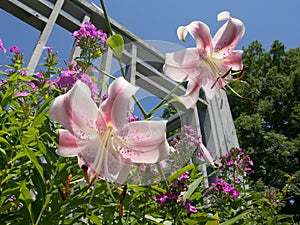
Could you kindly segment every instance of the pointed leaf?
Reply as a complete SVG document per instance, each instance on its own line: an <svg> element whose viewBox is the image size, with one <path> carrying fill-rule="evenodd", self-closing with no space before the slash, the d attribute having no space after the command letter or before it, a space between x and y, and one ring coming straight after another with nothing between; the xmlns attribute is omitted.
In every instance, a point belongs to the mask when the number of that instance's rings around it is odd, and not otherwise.
<svg viewBox="0 0 300 225"><path fill-rule="evenodd" d="M204 178L202 177L201 177L197 179L190 184L187 191L183 194L183 200L185 201L190 198L190 197L199 185Z"/></svg>
<svg viewBox="0 0 300 225"><path fill-rule="evenodd" d="M116 34L112 36L107 39L107 42L109 46L115 55L118 59L121 59L122 54L124 47L124 42L123 38L120 34Z"/></svg>
<svg viewBox="0 0 300 225"><path fill-rule="evenodd" d="M217 221L209 221L204 225L220 225L219 221L218 220L218 213L217 213L211 218L217 219Z"/></svg>
<svg viewBox="0 0 300 225"><path fill-rule="evenodd" d="M192 164L185 166L186 167L180 169L174 173L168 178L168 182L171 183L177 178L184 173L195 168L194 164Z"/></svg>
<svg viewBox="0 0 300 225"><path fill-rule="evenodd" d="M253 210L247 210L242 213L233 218L222 223L219 225L229 225L233 224L239 220L244 216L252 211Z"/></svg>

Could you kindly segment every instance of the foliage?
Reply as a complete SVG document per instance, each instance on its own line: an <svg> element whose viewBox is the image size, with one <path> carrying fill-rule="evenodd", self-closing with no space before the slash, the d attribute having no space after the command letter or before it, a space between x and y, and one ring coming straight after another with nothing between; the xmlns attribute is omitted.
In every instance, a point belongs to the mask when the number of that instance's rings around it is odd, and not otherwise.
<svg viewBox="0 0 300 225"><path fill-rule="evenodd" d="M247 101L239 99L228 91L228 95L240 143L249 154L255 163L254 168L255 173L251 177L256 181L262 181L266 186L270 185L280 189L286 185L286 174L293 176L300 170L299 161L300 152L299 148L300 120L299 108L300 100L299 96L300 60L300 48L291 49L286 52L284 45L276 40L273 43L269 51L266 51L258 41L251 43L244 51L243 63L251 68L246 78L251 85L251 88L245 88L245 86L234 82L232 86L243 96L251 98L251 100ZM288 205L289 209L299 211L300 207L295 204L293 206ZM298 196L295 192L292 196Z"/></svg>
<svg viewBox="0 0 300 225"><path fill-rule="evenodd" d="M40 71L34 74L27 74L24 64L24 56L16 45L8 49L12 55L12 61L1 73L4 78L0 80L0 169L0 223L11 224L124 224L201 224L205 225L250 224L273 224L278 223L287 224L293 220L292 215L287 212L283 215L280 211L287 202L283 201L286 196L293 197L299 196L299 172L285 177L283 188L256 191L248 176L265 176L266 182L273 178L263 171L270 172L268 163L255 164L247 153L239 149L233 149L225 156L220 159L222 165L207 177L202 174L202 170L207 165L202 162L203 157L213 166L209 154L200 141L200 136L190 127L185 126L171 143L174 152L194 152L192 159L193 163L189 163L170 174L159 182L148 185L122 185L112 184L103 179L96 173L94 177L88 177L88 168L84 166L79 167L77 158L69 158L59 157L56 153L59 143L57 132L60 127L49 117L49 108L56 97L69 91L79 79L91 89L93 99L98 105L104 102L107 96L99 96L99 90L95 84L94 71L102 71L91 64L91 60L99 57L107 50L106 35L101 31L97 31L91 23L85 23L79 31L72 33L82 51L80 56L62 68L58 67L57 54L52 52L52 48L46 47L47 57L40 66ZM261 92L281 92L275 101L266 98L265 103L261 102L261 110L248 114L242 114L235 110L237 128L243 136L243 140L254 141L255 137L265 152L260 156L256 145L244 143L256 162L258 157L271 156L276 148L275 160L293 164L297 163L294 149L300 138L296 135L284 136L292 132L277 120L273 120L273 115L286 118L264 108L271 101L270 109L281 100L280 107L287 107L285 101L279 97L287 95L296 102L297 97L292 90L281 91L282 86L297 89L288 80L276 78L279 86L266 88L263 84ZM257 47L248 63L260 54L273 67L266 75L279 72L284 75L287 69L293 74L295 81L299 74L294 72L299 67L293 66L296 62L293 57L296 53L292 51L284 56L284 48L276 42L269 56ZM109 37L108 45L119 60L122 58L123 38L118 35ZM288 120L290 129L298 129L299 109L295 106ZM287 171L281 172L282 167L276 166L272 177L278 179ZM153 165L163 178L164 161ZM241 109L247 107L245 102L233 100ZM209 188L207 182L217 176L216 182ZM277 155L283 151L285 155L285 161ZM252 97L258 96L258 91L253 89ZM149 114L144 114L146 120L150 119L152 110ZM0 50L4 52L3 44L0 40ZM253 174L253 169L257 168L258 175ZM292 168L289 172L296 172ZM161 105L167 100L163 99ZM289 62L291 66L285 66Z"/></svg>

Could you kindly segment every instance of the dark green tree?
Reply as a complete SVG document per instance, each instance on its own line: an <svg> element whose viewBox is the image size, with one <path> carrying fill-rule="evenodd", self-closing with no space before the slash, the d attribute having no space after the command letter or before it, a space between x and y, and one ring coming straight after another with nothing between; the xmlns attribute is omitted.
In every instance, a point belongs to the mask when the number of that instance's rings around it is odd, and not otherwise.
<svg viewBox="0 0 300 225"><path fill-rule="evenodd" d="M255 164L254 180L261 180L267 185L281 187L285 184L285 179L284 175L294 173L300 169L299 161L300 151L299 147L300 121L300 95L299 91L300 79L300 48L291 49L285 52L285 46L277 40L273 42L269 51L265 50L260 42L256 41L252 43L246 48L244 48L244 56L243 61L250 69L246 78L252 86L249 87L242 83L235 83L231 84L237 92L244 96L252 99L248 101L237 98L233 93L228 92L228 95L241 147L248 151L253 159Z"/></svg>

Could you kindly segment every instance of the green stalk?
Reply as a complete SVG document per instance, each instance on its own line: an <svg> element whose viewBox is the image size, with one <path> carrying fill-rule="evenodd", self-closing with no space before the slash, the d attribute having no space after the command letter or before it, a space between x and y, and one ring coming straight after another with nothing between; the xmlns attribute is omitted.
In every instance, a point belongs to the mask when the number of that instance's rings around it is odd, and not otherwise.
<svg viewBox="0 0 300 225"><path fill-rule="evenodd" d="M107 23L107 25L108 31L110 35L114 35L113 34L110 22L106 11L105 5L103 0L100 0L100 1L102 8L102 9L104 13L105 19Z"/></svg>
<svg viewBox="0 0 300 225"><path fill-rule="evenodd" d="M153 113L157 110L166 102L167 102L167 100L179 87L183 82L179 82L171 91L171 92L162 99L147 115L147 118L151 117Z"/></svg>

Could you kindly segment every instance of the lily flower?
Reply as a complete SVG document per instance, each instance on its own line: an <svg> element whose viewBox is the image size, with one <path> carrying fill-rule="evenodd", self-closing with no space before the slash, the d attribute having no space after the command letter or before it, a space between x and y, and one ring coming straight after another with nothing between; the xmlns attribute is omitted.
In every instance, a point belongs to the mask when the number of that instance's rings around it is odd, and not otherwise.
<svg viewBox="0 0 300 225"><path fill-rule="evenodd" d="M179 97L179 101L187 108L192 107L196 102L198 98L200 88L203 88L208 99L212 99L219 89L225 86L230 80L230 76L231 70L240 70L243 68L242 61L242 50L234 50L234 49L245 32L244 24L238 19L231 17L229 12L225 11L218 14L218 21L227 20L227 21L217 32L213 38L211 37L209 27L204 23L199 21L195 21L186 26L180 26L177 31L178 38L183 41L184 41L188 32L192 36L196 43L196 48L189 48L173 53L167 53L164 68L164 73L172 79L178 82L188 81L187 88L185 95Z"/></svg>
<svg viewBox="0 0 300 225"><path fill-rule="evenodd" d="M61 124L65 129L59 130L59 146L56 153L64 157L70 157L77 156L79 165L89 169L89 173L98 175L108 181L114 182L118 184L123 184L130 172L132 164L153 164L159 162L167 157L170 148L166 138L166 121L138 121L128 122L128 111L130 98L136 92L138 88L132 85L121 77L114 81L110 86L108 90L108 98L98 107L91 97L91 91L87 85L78 80L69 92L56 98L52 104L50 109L50 113L53 119Z"/></svg>

